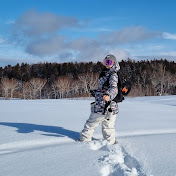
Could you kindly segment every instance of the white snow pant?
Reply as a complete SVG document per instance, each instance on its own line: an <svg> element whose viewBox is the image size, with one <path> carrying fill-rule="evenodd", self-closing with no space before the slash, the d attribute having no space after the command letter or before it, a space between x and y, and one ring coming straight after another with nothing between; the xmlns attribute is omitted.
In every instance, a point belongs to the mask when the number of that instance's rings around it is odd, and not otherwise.
<svg viewBox="0 0 176 176"><path fill-rule="evenodd" d="M102 121L102 132L104 139L105 139L109 142L107 143L114 144L115 142L115 130L114 125L115 127L116 114L109 117L109 120L106 119L106 115L102 115L95 113L92 112L89 118L85 124L84 128L80 134L80 140L86 142L92 141L91 140L95 129Z"/></svg>

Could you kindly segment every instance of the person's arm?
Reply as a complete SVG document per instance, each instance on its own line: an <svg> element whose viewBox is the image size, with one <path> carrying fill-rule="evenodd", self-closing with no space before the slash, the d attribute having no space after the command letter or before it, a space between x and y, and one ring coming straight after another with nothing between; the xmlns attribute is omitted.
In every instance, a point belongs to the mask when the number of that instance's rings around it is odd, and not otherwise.
<svg viewBox="0 0 176 176"><path fill-rule="evenodd" d="M98 90L100 90L100 92L103 88L103 86L107 79L104 75L102 78L101 76L98 80Z"/></svg>
<svg viewBox="0 0 176 176"><path fill-rule="evenodd" d="M118 75L115 73L110 76L109 85L109 89L104 93L107 94L102 97L107 101L111 101L117 96L118 92L118 86L117 88L118 84Z"/></svg>

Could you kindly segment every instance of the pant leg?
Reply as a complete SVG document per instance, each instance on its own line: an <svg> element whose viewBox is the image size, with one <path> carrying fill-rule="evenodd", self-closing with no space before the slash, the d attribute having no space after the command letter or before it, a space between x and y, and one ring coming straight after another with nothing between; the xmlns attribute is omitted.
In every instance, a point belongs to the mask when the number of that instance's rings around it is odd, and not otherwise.
<svg viewBox="0 0 176 176"><path fill-rule="evenodd" d="M105 117L106 116L102 115L95 113L91 113L89 118L86 123L85 122L84 128L80 134L80 140L83 141L88 142L92 140L92 137L96 127L104 120Z"/></svg>
<svg viewBox="0 0 176 176"><path fill-rule="evenodd" d="M104 119L102 122L102 132L104 139L106 139L110 144L114 144L115 142L115 125L116 115L117 114L113 115L109 118L109 120Z"/></svg>

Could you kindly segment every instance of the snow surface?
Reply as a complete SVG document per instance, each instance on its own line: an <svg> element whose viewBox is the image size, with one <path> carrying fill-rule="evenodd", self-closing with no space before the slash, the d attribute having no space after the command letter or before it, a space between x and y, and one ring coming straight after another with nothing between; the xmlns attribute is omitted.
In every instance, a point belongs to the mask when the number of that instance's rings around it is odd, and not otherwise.
<svg viewBox="0 0 176 176"><path fill-rule="evenodd" d="M162 96L158 97L128 98L118 105L120 110L117 116L116 125L116 136L118 143L114 145L108 145L106 141L102 139L101 129L101 125L96 129L93 141L89 143L85 143L75 142L78 138L80 132L89 116L91 99L71 100L0 100L0 176L176 176L176 96Z"/></svg>

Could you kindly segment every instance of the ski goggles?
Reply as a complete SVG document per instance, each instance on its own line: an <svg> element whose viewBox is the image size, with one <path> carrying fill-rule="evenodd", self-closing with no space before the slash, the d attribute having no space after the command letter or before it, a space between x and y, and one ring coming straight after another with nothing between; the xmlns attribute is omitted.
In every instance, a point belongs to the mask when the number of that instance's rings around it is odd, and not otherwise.
<svg viewBox="0 0 176 176"><path fill-rule="evenodd" d="M114 63L114 61L105 59L104 58L103 65L107 66L105 65L109 66L112 66Z"/></svg>

